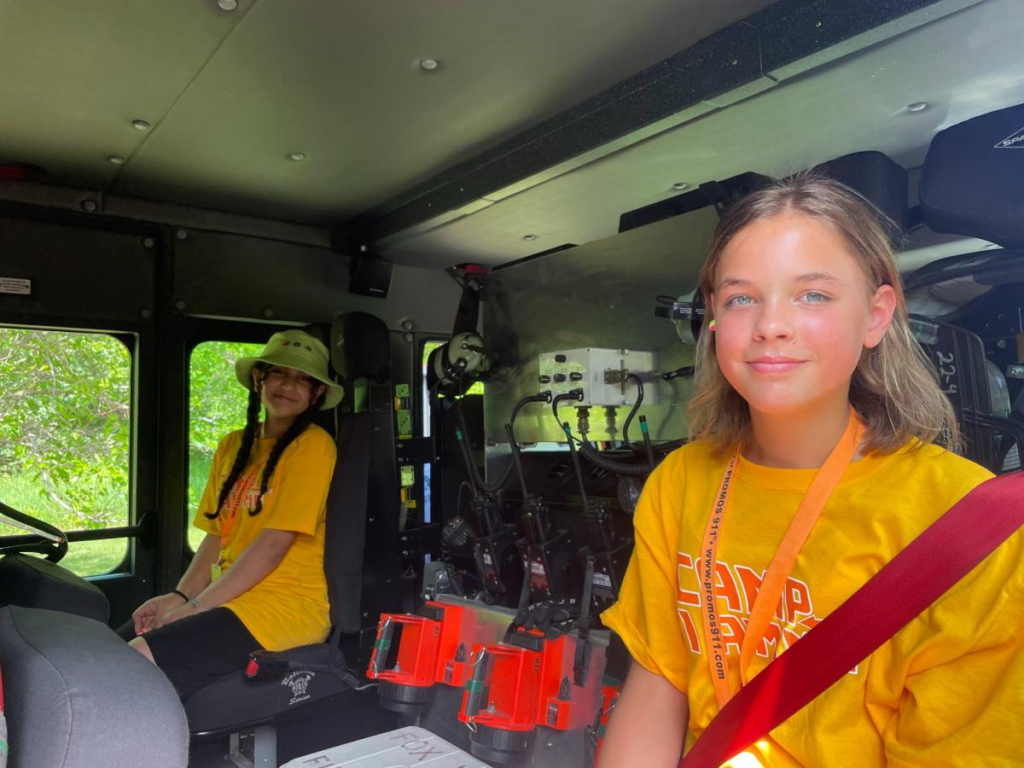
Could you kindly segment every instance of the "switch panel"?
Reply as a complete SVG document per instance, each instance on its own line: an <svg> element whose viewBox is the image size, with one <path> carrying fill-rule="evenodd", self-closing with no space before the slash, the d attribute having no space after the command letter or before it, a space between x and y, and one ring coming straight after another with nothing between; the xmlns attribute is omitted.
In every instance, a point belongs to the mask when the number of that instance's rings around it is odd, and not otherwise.
<svg viewBox="0 0 1024 768"><path fill-rule="evenodd" d="M539 357L538 387L559 394L578 388L584 390L584 399L571 405L598 406L627 406L635 404L638 389L635 381L627 376L631 373L639 375L644 382L644 404L653 404L657 402L657 388L651 376L655 369L653 352L622 349L582 348L542 353Z"/></svg>

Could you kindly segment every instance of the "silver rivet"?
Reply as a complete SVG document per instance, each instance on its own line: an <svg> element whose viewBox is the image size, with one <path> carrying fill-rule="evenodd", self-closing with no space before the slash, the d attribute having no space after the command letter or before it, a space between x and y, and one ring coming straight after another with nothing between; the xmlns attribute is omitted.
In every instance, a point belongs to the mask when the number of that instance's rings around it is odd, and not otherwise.
<svg viewBox="0 0 1024 768"><path fill-rule="evenodd" d="M94 212L98 209L98 205L95 200L90 199L86 199L81 202L81 208L85 211L90 213Z"/></svg>
<svg viewBox="0 0 1024 768"><path fill-rule="evenodd" d="M116 165L123 165L126 161L124 157L119 155L112 155L107 158L110 163Z"/></svg>
<svg viewBox="0 0 1024 768"><path fill-rule="evenodd" d="M929 106L927 102L916 102L912 103L907 106L908 111L916 113L925 110Z"/></svg>
<svg viewBox="0 0 1024 768"><path fill-rule="evenodd" d="M404 330L408 331L412 331L414 326L411 320L406 319L401 322L401 326Z"/></svg>
<svg viewBox="0 0 1024 768"><path fill-rule="evenodd" d="M268 319L274 317L274 311L271 306L267 306L262 309L261 313L263 317Z"/></svg>
<svg viewBox="0 0 1024 768"><path fill-rule="evenodd" d="M817 21L815 25L816 28L820 28L822 27L822 23L821 21Z"/></svg>
<svg viewBox="0 0 1024 768"><path fill-rule="evenodd" d="M419 63L422 70L429 72L433 72L437 70L440 62L438 60L430 58L422 58Z"/></svg>
<svg viewBox="0 0 1024 768"><path fill-rule="evenodd" d="M144 248L149 249L153 249L155 245L155 241L152 237L147 237L142 240L142 244Z"/></svg>
<svg viewBox="0 0 1024 768"><path fill-rule="evenodd" d="M174 306L176 310L180 311L184 311L186 309L187 305L184 300L179 299L174 302Z"/></svg>
<svg viewBox="0 0 1024 768"><path fill-rule="evenodd" d="M150 309L146 308L142 308L139 313L141 318L147 320L152 317L152 313Z"/></svg>
<svg viewBox="0 0 1024 768"><path fill-rule="evenodd" d="M412 343L414 339L414 337L412 333L406 333L403 337L404 341L408 343Z"/></svg>
<svg viewBox="0 0 1024 768"><path fill-rule="evenodd" d="M296 151L288 153L288 159L294 162L301 162L307 160L307 156L304 152Z"/></svg>
<svg viewBox="0 0 1024 768"><path fill-rule="evenodd" d="M175 232L175 236L178 240L183 241L188 238L188 232L184 229L179 228Z"/></svg>
<svg viewBox="0 0 1024 768"><path fill-rule="evenodd" d="M360 245L358 250L362 253L366 253L368 250L368 246L366 245Z"/></svg>
<svg viewBox="0 0 1024 768"><path fill-rule="evenodd" d="M237 9L238 5L238 0L217 0L218 7L225 11L233 11Z"/></svg>
<svg viewBox="0 0 1024 768"><path fill-rule="evenodd" d="M525 234L522 239L525 241L534 241L538 238L536 234Z"/></svg>
<svg viewBox="0 0 1024 768"><path fill-rule="evenodd" d="M131 124L137 130L141 132L146 131L151 127L150 123L144 120L140 119L134 119Z"/></svg>
<svg viewBox="0 0 1024 768"><path fill-rule="evenodd" d="M686 182L677 182L672 185L673 190L682 191L688 189L690 185Z"/></svg>

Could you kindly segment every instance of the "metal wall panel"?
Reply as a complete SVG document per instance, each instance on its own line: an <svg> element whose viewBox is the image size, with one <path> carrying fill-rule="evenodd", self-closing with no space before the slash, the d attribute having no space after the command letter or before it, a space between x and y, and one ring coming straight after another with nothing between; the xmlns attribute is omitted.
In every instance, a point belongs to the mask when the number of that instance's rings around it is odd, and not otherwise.
<svg viewBox="0 0 1024 768"><path fill-rule="evenodd" d="M661 294L676 296L695 287L697 272L718 217L711 207L581 246L519 263L494 273L489 283L484 311L484 330L487 347L498 360L499 369L485 387L485 431L490 445L507 442L503 428L517 399L540 391L538 356L543 352L588 347L654 351L657 371L666 372L692 363L693 348L682 345L670 321L654 316L655 296ZM654 440L676 439L686 435L684 408L690 388L689 379L660 380L645 386L657 390L657 404L643 406L638 412L647 416ZM565 439L548 407L532 403L524 408L515 425L519 440L533 442ZM591 440L611 440L603 409L591 409ZM559 417L575 426L575 415L570 407L562 406ZM629 408L616 408L616 428L620 430ZM639 426L631 427L631 439L641 440Z"/></svg>
<svg viewBox="0 0 1024 768"><path fill-rule="evenodd" d="M102 230L30 219L0 217L0 277L27 278L32 281L32 293L28 296L0 293L0 313L22 317L66 315L73 324L73 318L95 322L136 323L150 319L155 314L153 290L156 261L155 247L144 247L142 236L137 233Z"/></svg>
<svg viewBox="0 0 1024 768"><path fill-rule="evenodd" d="M192 315L229 317L259 320L306 322L328 322L340 313L359 310L371 313L383 319L391 329L450 334L460 293L457 285L442 271L395 265L389 297L385 300L348 293L350 260L327 249L214 232L187 230L184 239L175 239L174 286L177 311Z"/></svg>

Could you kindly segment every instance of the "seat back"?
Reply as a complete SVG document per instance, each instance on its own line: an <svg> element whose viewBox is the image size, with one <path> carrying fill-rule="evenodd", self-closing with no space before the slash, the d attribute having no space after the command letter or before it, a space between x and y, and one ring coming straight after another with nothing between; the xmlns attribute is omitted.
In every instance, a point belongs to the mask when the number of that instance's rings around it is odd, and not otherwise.
<svg viewBox="0 0 1024 768"><path fill-rule="evenodd" d="M952 402L962 431L965 456L998 474L1018 468L1015 463L1019 461L1020 450L1024 445L1024 429L1018 420L999 415L994 406L993 392L998 390L999 380L993 381L992 366L988 364L982 338L965 328L924 317L912 315L919 339L938 376L940 386ZM1001 375L997 368L994 374Z"/></svg>
<svg viewBox="0 0 1024 768"><path fill-rule="evenodd" d="M108 621L110 612L108 599L98 587L55 563L28 555L15 553L4 556L0 561L0 606L11 605L69 612L104 623Z"/></svg>
<svg viewBox="0 0 1024 768"><path fill-rule="evenodd" d="M390 333L382 320L368 313L356 312L338 317L332 325L331 361L347 389L339 427L336 465L328 497L324 567L328 585L334 634L356 634L376 625L379 600L386 601L391 589L397 594L398 485L395 459L393 399L390 381ZM382 557L382 549L394 549L390 556Z"/></svg>
<svg viewBox="0 0 1024 768"><path fill-rule="evenodd" d="M123 642L111 629L93 620L62 612L11 606L0 609L0 667L3 671L4 702L9 731L9 768L96 768L132 768L144 764L153 768L185 768L188 761L188 733L184 711L173 687L160 670Z"/></svg>

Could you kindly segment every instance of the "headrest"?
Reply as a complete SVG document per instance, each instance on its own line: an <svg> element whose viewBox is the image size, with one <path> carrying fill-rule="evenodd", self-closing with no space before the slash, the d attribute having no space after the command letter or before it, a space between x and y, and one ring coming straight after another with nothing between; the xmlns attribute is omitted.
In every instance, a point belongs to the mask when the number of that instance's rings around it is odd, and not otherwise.
<svg viewBox="0 0 1024 768"><path fill-rule="evenodd" d="M390 334L384 322L375 316L364 312L352 312L335 318L331 330L331 354L333 367L347 385L359 379L381 380L388 376L390 367Z"/></svg>
<svg viewBox="0 0 1024 768"><path fill-rule="evenodd" d="M924 220L933 231L977 237L1008 247L1024 247L1024 104L974 118L939 132L933 139L926 157L920 184L920 200Z"/></svg>
<svg viewBox="0 0 1024 768"><path fill-rule="evenodd" d="M856 191L899 227L899 233L889 233L893 237L898 237L907 231L908 207L908 175L905 169L880 151L862 151L839 157L815 167L817 173L839 182ZM892 226L883 221L883 227L888 233Z"/></svg>

